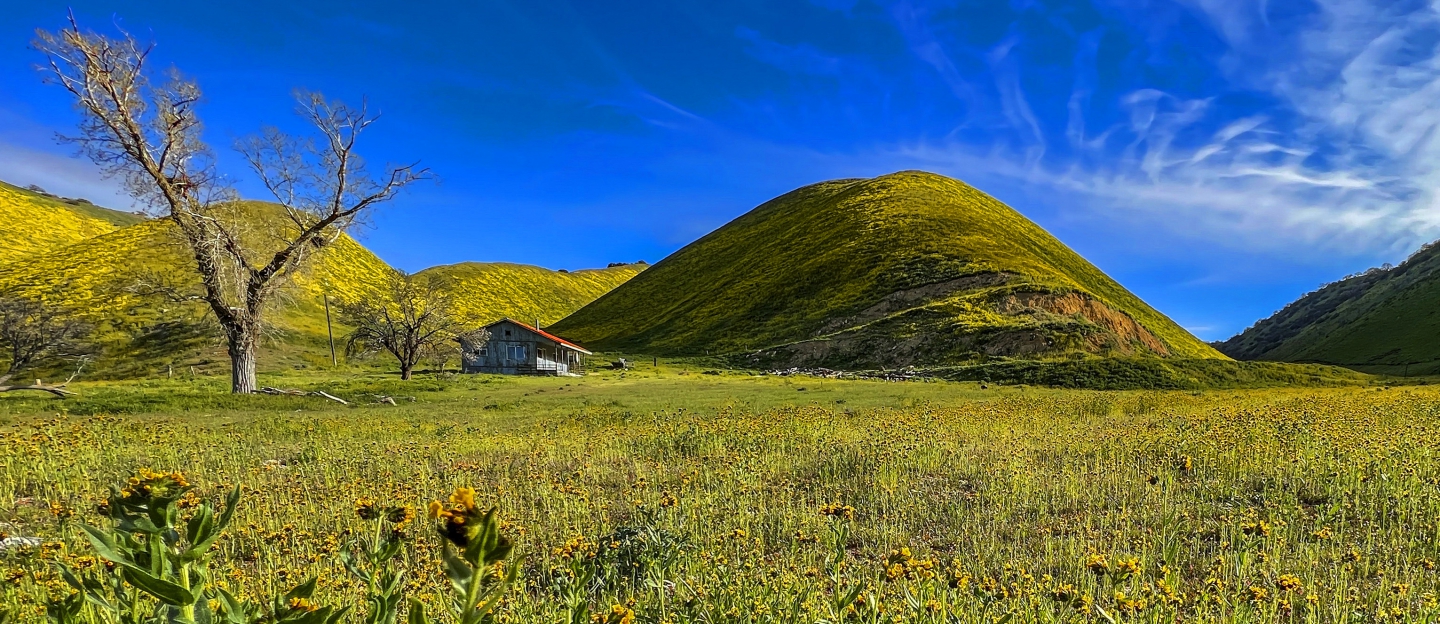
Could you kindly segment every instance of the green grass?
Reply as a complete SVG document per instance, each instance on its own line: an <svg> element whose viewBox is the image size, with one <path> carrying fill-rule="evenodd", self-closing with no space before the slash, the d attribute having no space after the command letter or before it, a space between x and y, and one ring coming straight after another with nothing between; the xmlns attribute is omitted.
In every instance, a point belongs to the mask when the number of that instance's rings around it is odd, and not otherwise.
<svg viewBox="0 0 1440 624"><path fill-rule="evenodd" d="M1072 353L1159 354L1189 358L1224 358L1129 292L1018 212L960 181L922 172L904 172L867 180L839 180L808 186L774 199L686 247L553 327L553 331L597 348L673 355L732 354L765 350L757 362L863 367L956 364L988 355L1036 358Z"/></svg>
<svg viewBox="0 0 1440 624"><path fill-rule="evenodd" d="M1309 293L1280 311L1220 345L1221 350L1237 359L1328 363L1373 373L1423 375L1440 374L1440 246L1423 249L1399 266L1386 270L1377 269L1336 282Z"/></svg>
<svg viewBox="0 0 1440 624"><path fill-rule="evenodd" d="M98 567L76 523L101 523L93 508L108 486L143 468L184 471L207 500L245 484L237 521L211 551L213 583L259 601L312 575L319 578L318 603L354 606L347 622L360 622L364 584L348 576L338 554L374 529L354 514L357 499L419 508L461 486L476 486L481 505L496 504L521 562L519 583L498 610L499 622L583 622L620 604L641 622L704 623L847 620L858 623L1223 622L1435 621L1440 575L1440 463L1435 455L1440 389L1286 389L1192 392L1092 392L951 382L897 383L758 376L665 364L572 379L466 376L401 383L391 375L265 374L262 384L327 390L359 404L349 408L317 398L228 396L223 380L79 384L75 401L0 395L0 527L10 535L37 536L50 545L0 553L0 605L33 622L44 599L66 595L54 563ZM437 563L439 542L429 523L419 518L404 531L405 591L435 612L450 589ZM854 508L853 521L830 520L819 511L833 502ZM860 592L853 613L833 601L852 587ZM400 397L399 406L371 404L373 393ZM76 517L60 523L50 509L74 509Z"/></svg>
<svg viewBox="0 0 1440 624"><path fill-rule="evenodd" d="M990 382L1001 384L1026 384L1053 387L1104 390L1195 390L1249 388L1324 386L1359 386L1381 383L1380 379L1343 368L1323 365L1268 362L1242 362L1213 359L1176 359L1114 357L1110 358L1088 358L1065 361L1015 361L936 369L932 373L945 379Z"/></svg>

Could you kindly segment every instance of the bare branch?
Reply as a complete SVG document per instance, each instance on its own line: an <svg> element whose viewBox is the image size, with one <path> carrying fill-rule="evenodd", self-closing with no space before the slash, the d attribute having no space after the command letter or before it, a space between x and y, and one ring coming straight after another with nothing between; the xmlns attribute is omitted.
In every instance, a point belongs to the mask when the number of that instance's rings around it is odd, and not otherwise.
<svg viewBox="0 0 1440 624"><path fill-rule="evenodd" d="M380 292L359 301L343 304L340 308L342 318L355 327L347 341L347 353L354 355L371 355L383 350L394 356L400 364L403 379L409 379L416 364L424 358L436 355L438 351L449 349L459 327L451 312L452 306L448 292L444 285L423 276L413 276L397 273L389 279Z"/></svg>
<svg viewBox="0 0 1440 624"><path fill-rule="evenodd" d="M50 304L14 295L0 295L0 347L8 357L6 375L12 375L44 361L59 357L73 357L81 355L84 340L94 328L69 311Z"/></svg>
<svg viewBox="0 0 1440 624"><path fill-rule="evenodd" d="M197 111L204 98L197 84L172 68L161 81L151 81L147 64L152 45L142 44L121 29L118 39L82 30L71 15L68 26L54 32L39 31L33 46L47 57L41 68L48 80L69 92L82 116L78 135L62 138L75 144L108 175L121 178L130 194L153 212L171 221L186 244L200 278L202 297L225 332L235 374L232 386L236 392L254 392L255 349L264 327L264 309L285 281L318 250L333 242L377 204L389 201L410 184L430 177L429 171L416 164L389 168L378 181L370 176L356 149L359 137L379 116L369 115L365 101L358 109L327 100L320 93L298 93L298 112L314 126L318 141L293 139L272 128L236 146L279 205L279 209L241 201L226 177L219 175ZM164 294L166 287L151 283L151 292Z"/></svg>

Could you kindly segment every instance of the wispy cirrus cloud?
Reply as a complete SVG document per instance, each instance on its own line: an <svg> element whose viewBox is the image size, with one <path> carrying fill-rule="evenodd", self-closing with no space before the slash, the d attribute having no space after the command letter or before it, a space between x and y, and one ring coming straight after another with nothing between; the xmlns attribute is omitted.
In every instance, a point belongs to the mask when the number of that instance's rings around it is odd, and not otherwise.
<svg viewBox="0 0 1440 624"><path fill-rule="evenodd" d="M755 30L741 26L736 28L736 36L750 44L744 50L755 58L785 71L804 74L834 76L842 71L842 58L824 53L815 47L807 44L786 45L767 39Z"/></svg>
<svg viewBox="0 0 1440 624"><path fill-rule="evenodd" d="M1132 194L1181 208L1219 236L1235 236L1246 243L1325 253L1402 253L1440 236L1440 209L1435 190L1440 183L1440 71L1440 4L1380 3L1367 0L1327 0L1312 13L1278 24L1265 19L1265 3L1202 3L1199 8L1218 25L1236 62L1226 64L1231 80L1274 96L1274 103L1257 113L1233 120L1200 141L1180 145L1174 138L1230 111L1217 110L1209 102L1139 94L1124 104L1140 119L1168 110L1166 123L1132 125L1128 130L1143 146L1089 180L1071 175L1062 181L1106 195L1117 202ZM1133 167L1145 176L1130 175Z"/></svg>
<svg viewBox="0 0 1440 624"><path fill-rule="evenodd" d="M1080 34L1074 42L1070 93L1062 101L1027 91L1023 72L1035 70L1035 47L1041 45L1015 30L986 52L988 75L963 75L953 57L969 52L937 36L932 12L903 2L890 8L898 31L906 36L917 59L931 66L959 100L989 102L996 110L985 122L999 127L984 142L971 139L932 143L923 149L928 160L948 151L972 163L976 155L988 156L987 171L1085 197L1095 209L1237 247L1301 256L1309 254L1395 255L1440 236L1440 105L1440 3L1383 3L1366 0L1324 0L1315 11L1273 19L1265 3L1206 0L1189 5L1228 47L1217 64L1223 83L1185 93L1135 83L1130 90L1099 94L1100 72L1114 85L1133 79L1113 66L1097 68L1097 50L1104 28ZM1031 101L1044 101L1055 110L1035 109ZM986 113L983 106L972 109L972 116Z"/></svg>

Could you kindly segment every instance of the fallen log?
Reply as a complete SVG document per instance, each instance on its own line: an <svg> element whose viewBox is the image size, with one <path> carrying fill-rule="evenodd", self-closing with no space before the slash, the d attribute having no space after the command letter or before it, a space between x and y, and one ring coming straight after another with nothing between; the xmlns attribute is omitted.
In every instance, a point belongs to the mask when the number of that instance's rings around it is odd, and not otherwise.
<svg viewBox="0 0 1440 624"><path fill-rule="evenodd" d="M54 395L60 398L64 398L75 395L77 393L65 389L63 384L54 386L44 385L40 380L36 380L36 384L26 385L0 385L0 392L23 391L28 390L46 392Z"/></svg>
<svg viewBox="0 0 1440 624"><path fill-rule="evenodd" d="M71 396L76 396L75 392L65 388L79 374L83 364L66 381L55 385L45 385L42 380L37 379L34 384L22 385L13 385L7 384L14 374L7 374L0 377L0 392L23 391L34 391L47 392L61 399Z"/></svg>
<svg viewBox="0 0 1440 624"><path fill-rule="evenodd" d="M263 394L281 396L318 396L348 406L350 403L340 398L322 391L307 391L296 389L282 389L270 387L262 387L257 392Z"/></svg>
<svg viewBox="0 0 1440 624"><path fill-rule="evenodd" d="M313 392L312 395L319 396L339 403L343 405L349 405L348 402L335 396L329 394L323 391L318 391Z"/></svg>

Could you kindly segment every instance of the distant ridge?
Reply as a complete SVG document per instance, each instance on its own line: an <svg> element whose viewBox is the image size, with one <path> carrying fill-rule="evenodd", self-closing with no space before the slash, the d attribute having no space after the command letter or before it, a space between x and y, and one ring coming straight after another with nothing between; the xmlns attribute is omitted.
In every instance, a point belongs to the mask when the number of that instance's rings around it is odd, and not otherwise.
<svg viewBox="0 0 1440 624"><path fill-rule="evenodd" d="M622 264L603 269L587 269L570 272L552 270L536 266L511 263L467 262L434 267L421 271L416 275L441 280L453 293L459 319L469 325L480 326L508 317L532 323L538 320L543 325L549 325L572 313L638 274L647 267L643 264Z"/></svg>
<svg viewBox="0 0 1440 624"><path fill-rule="evenodd" d="M593 348L670 355L733 355L755 364L880 368L916 365L950 365L1000 358L1032 359L1106 354L1182 358L1226 358L1139 299L1018 212L962 182L934 174L910 171L868 179L835 180L803 187L764 204L684 248L552 327L553 331Z"/></svg>
<svg viewBox="0 0 1440 624"><path fill-rule="evenodd" d="M1422 248L1398 266L1374 269L1339 280L1305 295L1241 333L1216 345L1221 351L1237 359L1334 364L1365 372L1401 375L1440 374L1440 246L1433 243Z"/></svg>

